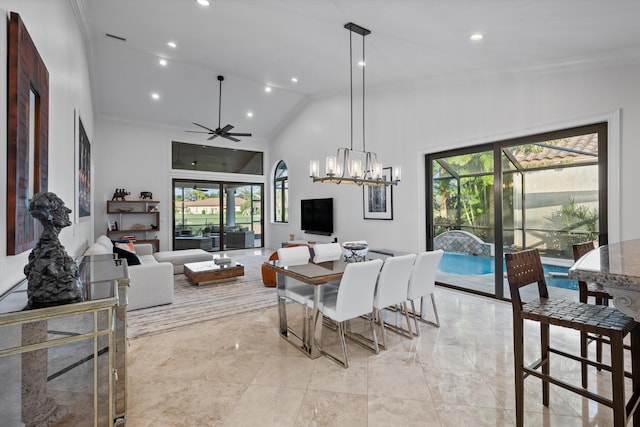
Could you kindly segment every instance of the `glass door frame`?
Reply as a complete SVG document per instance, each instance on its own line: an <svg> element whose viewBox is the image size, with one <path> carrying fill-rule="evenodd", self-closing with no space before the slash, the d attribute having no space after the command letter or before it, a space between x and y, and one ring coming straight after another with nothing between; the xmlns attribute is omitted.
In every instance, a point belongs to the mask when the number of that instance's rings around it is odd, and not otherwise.
<svg viewBox="0 0 640 427"><path fill-rule="evenodd" d="M175 192L176 188L184 188L194 185L205 187L217 188L218 192L219 205L219 218L217 224L213 224L219 226L219 239L214 239L218 244L213 246L213 251L220 251L233 250L242 248L226 248L225 239L225 226L227 223L226 215L227 209L226 190L229 188L244 187L251 187L251 210L250 215L251 221L250 228L254 232L254 224L259 224L260 228L260 246L253 246L247 249L264 247L264 193L264 183L258 182L227 181L219 180L210 180L183 178L174 177L171 181L172 209L172 228L171 235L172 249L176 251L176 223L177 215L175 201ZM256 203L260 203L260 218L259 222L254 221ZM256 187L260 187L261 196L259 200L254 197L255 192L252 190Z"/></svg>
<svg viewBox="0 0 640 427"><path fill-rule="evenodd" d="M426 250L433 250L435 234L434 214L433 167L436 159L493 150L494 174L494 233L495 243L494 272L501 272L503 268L502 264L504 255L503 214L503 175L502 158L503 150L510 147L592 133L598 133L598 173L599 245L604 245L608 243L608 123L603 122L593 124L521 137L439 152L425 155L425 181L426 210L425 214L426 228ZM504 292L504 279L502 274L495 274L494 285L494 297L500 299L510 299ZM476 292L470 289L455 287L470 292Z"/></svg>

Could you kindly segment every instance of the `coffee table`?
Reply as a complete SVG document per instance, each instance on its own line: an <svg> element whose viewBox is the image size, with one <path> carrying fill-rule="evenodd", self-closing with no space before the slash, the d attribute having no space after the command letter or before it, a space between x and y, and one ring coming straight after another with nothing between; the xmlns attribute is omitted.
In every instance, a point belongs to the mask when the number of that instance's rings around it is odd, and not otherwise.
<svg viewBox="0 0 640 427"><path fill-rule="evenodd" d="M244 276L244 266L239 263L235 263L218 265L213 261L207 261L184 264L184 275L192 282L198 285L202 282L212 281L231 278L235 277Z"/></svg>

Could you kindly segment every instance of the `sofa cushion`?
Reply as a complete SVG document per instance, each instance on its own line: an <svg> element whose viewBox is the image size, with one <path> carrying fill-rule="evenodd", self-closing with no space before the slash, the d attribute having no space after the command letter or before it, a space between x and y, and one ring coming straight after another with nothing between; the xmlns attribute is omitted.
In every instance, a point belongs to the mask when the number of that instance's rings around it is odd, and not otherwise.
<svg viewBox="0 0 640 427"><path fill-rule="evenodd" d="M96 243L103 245L109 252L112 252L113 248L113 242L108 237L104 235L100 235L96 240Z"/></svg>
<svg viewBox="0 0 640 427"><path fill-rule="evenodd" d="M98 243L94 243L84 251L85 256L100 255L109 254L113 252L102 245Z"/></svg>
<svg viewBox="0 0 640 427"><path fill-rule="evenodd" d="M174 267L174 274L179 274L183 272L183 267L185 263L190 263L204 261L210 261L214 258L212 254L200 249L189 249L185 250L156 252L153 255L158 262L170 262Z"/></svg>
<svg viewBox="0 0 640 427"><path fill-rule="evenodd" d="M136 254L127 250L121 248L117 246L113 246L113 253L117 254L119 259L126 259L128 266L140 265L141 264L140 260Z"/></svg>

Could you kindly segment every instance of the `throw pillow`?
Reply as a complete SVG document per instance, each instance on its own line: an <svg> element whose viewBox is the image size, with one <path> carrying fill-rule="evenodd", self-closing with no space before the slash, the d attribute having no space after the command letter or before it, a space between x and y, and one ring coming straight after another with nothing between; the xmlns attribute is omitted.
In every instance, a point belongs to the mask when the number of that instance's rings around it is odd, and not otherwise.
<svg viewBox="0 0 640 427"><path fill-rule="evenodd" d="M127 261L128 266L138 265L142 264L141 263L137 255L134 253L125 249L123 249L117 246L113 246L113 252L117 255L119 259L126 259Z"/></svg>
<svg viewBox="0 0 640 427"><path fill-rule="evenodd" d="M114 241L114 246L124 250L126 250L135 254L136 253L134 244L128 241Z"/></svg>

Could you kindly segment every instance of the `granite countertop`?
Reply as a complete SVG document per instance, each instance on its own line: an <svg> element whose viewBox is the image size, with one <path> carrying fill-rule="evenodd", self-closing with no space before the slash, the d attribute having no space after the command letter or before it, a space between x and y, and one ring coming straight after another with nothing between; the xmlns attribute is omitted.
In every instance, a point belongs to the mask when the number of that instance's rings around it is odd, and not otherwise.
<svg viewBox="0 0 640 427"><path fill-rule="evenodd" d="M640 239L635 239L617 243L609 244L593 250L584 256L573 265L569 271L569 277L579 280L590 282L595 282L601 284L606 288L608 286L619 288L636 288L640 293Z"/></svg>

